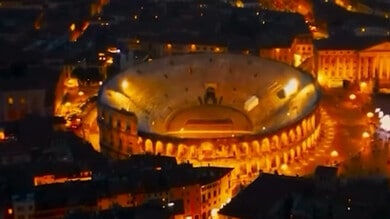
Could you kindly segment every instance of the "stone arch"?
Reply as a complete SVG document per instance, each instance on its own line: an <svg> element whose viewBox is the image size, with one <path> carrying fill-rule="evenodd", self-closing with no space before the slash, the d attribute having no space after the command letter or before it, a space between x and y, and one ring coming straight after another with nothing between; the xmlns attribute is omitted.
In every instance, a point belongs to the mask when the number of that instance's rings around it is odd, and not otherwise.
<svg viewBox="0 0 390 219"><path fill-rule="evenodd" d="M252 149L253 149L252 151L256 154L258 154L256 155L260 154L260 145L258 141L259 140L253 140L251 146L252 144Z"/></svg>
<svg viewBox="0 0 390 219"><path fill-rule="evenodd" d="M277 153L275 156L275 167L278 168L279 168L280 164L281 164L281 160L279 155Z"/></svg>
<svg viewBox="0 0 390 219"><path fill-rule="evenodd" d="M237 149L237 145L233 143L230 148L229 153L230 157L231 156L237 157L239 155Z"/></svg>
<svg viewBox="0 0 390 219"><path fill-rule="evenodd" d="M265 166L267 170L270 170L272 166L272 160L270 156L269 155L265 155Z"/></svg>
<svg viewBox="0 0 390 219"><path fill-rule="evenodd" d="M298 141L302 139L302 132L301 125L297 125L296 128L296 136Z"/></svg>
<svg viewBox="0 0 390 219"><path fill-rule="evenodd" d="M138 137L137 142L137 144L141 145L143 142L143 138L142 137Z"/></svg>
<svg viewBox="0 0 390 219"><path fill-rule="evenodd" d="M166 155L171 156L175 155L174 154L174 145L171 143L167 143L166 146Z"/></svg>
<svg viewBox="0 0 390 219"><path fill-rule="evenodd" d="M299 157L301 156L301 151L302 153L301 148L299 144L296 148L296 156Z"/></svg>
<svg viewBox="0 0 390 219"><path fill-rule="evenodd" d="M176 157L180 160L181 160L185 159L187 151L187 147L186 149L187 146L184 144L179 144L177 147L177 152Z"/></svg>
<svg viewBox="0 0 390 219"><path fill-rule="evenodd" d="M281 147L279 141L279 137L277 135L273 135L271 140L272 144L271 145L271 149L280 149Z"/></svg>
<svg viewBox="0 0 390 219"><path fill-rule="evenodd" d="M287 152L283 152L283 163L287 164L289 161L289 154Z"/></svg>
<svg viewBox="0 0 390 219"><path fill-rule="evenodd" d="M306 141L303 141L302 144L302 151L305 152L306 152L307 148L306 143Z"/></svg>
<svg viewBox="0 0 390 219"><path fill-rule="evenodd" d="M197 145L191 145L189 148L189 157L192 158L196 158L197 156L197 147L198 149Z"/></svg>
<svg viewBox="0 0 390 219"><path fill-rule="evenodd" d="M303 136L306 137L307 133L307 123L305 118L302 122L301 127L302 125Z"/></svg>
<svg viewBox="0 0 390 219"><path fill-rule="evenodd" d="M270 143L268 138L267 137L263 139L262 140L261 147L261 151L264 152L269 152L270 150Z"/></svg>
<svg viewBox="0 0 390 219"><path fill-rule="evenodd" d="M314 114L311 118L311 125L313 128L313 130L316 126L316 117Z"/></svg>
<svg viewBox="0 0 390 219"><path fill-rule="evenodd" d="M313 130L313 128L311 122L311 117L310 117L306 119L306 123L307 129L308 134L312 132Z"/></svg>
<svg viewBox="0 0 390 219"><path fill-rule="evenodd" d="M289 138L289 142L295 142L296 140L296 135L294 129L291 129L288 134Z"/></svg>
<svg viewBox="0 0 390 219"><path fill-rule="evenodd" d="M288 146L289 142L288 137L285 131L283 131L280 138L281 138L281 143L282 147Z"/></svg>
<svg viewBox="0 0 390 219"><path fill-rule="evenodd" d="M150 139L146 139L145 142L145 146L144 151L148 153L153 153L153 143Z"/></svg>
<svg viewBox="0 0 390 219"><path fill-rule="evenodd" d="M161 141L157 141L155 144L155 153L158 154L165 155L164 146L162 142Z"/></svg>
<svg viewBox="0 0 390 219"><path fill-rule="evenodd" d="M247 156L250 152L249 144L246 142L242 142L240 145L241 150L240 150L243 155Z"/></svg>
<svg viewBox="0 0 390 219"><path fill-rule="evenodd" d="M209 158L213 157L214 153L214 145L210 142L202 142L200 146L201 149L200 153L200 157L202 158L207 157L205 158Z"/></svg>
<svg viewBox="0 0 390 219"><path fill-rule="evenodd" d="M292 162L295 158L295 156L296 154L294 149L290 149L289 153L290 153L291 160Z"/></svg>

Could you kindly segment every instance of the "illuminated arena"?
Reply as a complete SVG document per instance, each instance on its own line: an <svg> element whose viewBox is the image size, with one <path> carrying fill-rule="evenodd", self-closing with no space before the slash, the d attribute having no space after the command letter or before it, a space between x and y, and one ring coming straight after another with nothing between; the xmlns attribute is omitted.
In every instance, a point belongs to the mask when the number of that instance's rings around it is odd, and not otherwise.
<svg viewBox="0 0 390 219"><path fill-rule="evenodd" d="M147 153L175 156L178 161L189 161L197 165L234 166L244 175L257 172L261 169L267 171L277 168L283 163L289 163L303 152L314 146L320 132L320 116L318 104L320 97L319 89L310 75L284 64L270 60L252 56L228 54L187 54L189 55L171 56L134 66L109 80L100 89L98 101L98 123L100 131L101 152L113 158L125 158L132 154Z"/></svg>

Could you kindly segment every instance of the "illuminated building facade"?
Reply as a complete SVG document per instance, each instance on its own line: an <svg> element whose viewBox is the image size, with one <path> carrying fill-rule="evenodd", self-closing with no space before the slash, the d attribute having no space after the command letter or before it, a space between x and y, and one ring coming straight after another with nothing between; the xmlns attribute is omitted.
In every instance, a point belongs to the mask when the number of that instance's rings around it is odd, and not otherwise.
<svg viewBox="0 0 390 219"><path fill-rule="evenodd" d="M168 179L167 184L163 183L154 183L154 186L150 186L150 182L143 181L143 173L138 173L140 182L143 188L131 186L127 181L121 185L128 185L118 190L119 186L114 184L109 185L118 189L113 189L111 194L109 193L98 198L97 205L99 210L105 210L110 209L116 205L123 207L135 207L140 206L146 203L158 202L169 207L173 200L183 200L183 205L184 213L181 218L209 218L216 215L218 210L231 200L233 187L231 168L205 167L194 168L188 165L185 172L191 174L182 174L183 167L174 168L167 170L163 169L154 173L159 175L161 181Z"/></svg>
<svg viewBox="0 0 390 219"><path fill-rule="evenodd" d="M151 54L156 57L160 57L164 56L177 54L196 53L202 52L203 53L227 53L228 49L226 44L218 42L219 41L211 42L203 42L197 38L197 43L193 42L188 42L182 41L174 42L166 41L159 39L154 40L150 39L145 41L138 39L132 39L129 48L140 50L147 51Z"/></svg>
<svg viewBox="0 0 390 219"><path fill-rule="evenodd" d="M320 133L320 111L317 105L320 93L311 76L281 63L252 56L225 54L192 54L164 58L133 67L107 82L99 92L98 105L98 123L100 131L101 152L110 157L122 159L132 154L148 153L175 156L179 162L189 161L195 165L206 165L235 167L240 174L250 178L261 169L270 170L292 161L314 145Z"/></svg>
<svg viewBox="0 0 390 219"><path fill-rule="evenodd" d="M319 43L316 49L316 55L317 59L316 68L318 80L321 85L328 86L330 82L335 81L349 80L350 81L367 81L377 79L380 84L388 84L390 81L390 42L386 41L379 41L369 44L364 44L363 42L347 48L343 46L328 45ZM360 49L356 47L362 44L366 47Z"/></svg>
<svg viewBox="0 0 390 219"><path fill-rule="evenodd" d="M283 45L276 46L274 45L268 48L260 48L259 53L260 51L260 57L264 58L268 58L282 62L291 65L295 66L299 66L303 62L309 58L313 57L313 40L311 34L301 34L293 38L291 42L287 42Z"/></svg>

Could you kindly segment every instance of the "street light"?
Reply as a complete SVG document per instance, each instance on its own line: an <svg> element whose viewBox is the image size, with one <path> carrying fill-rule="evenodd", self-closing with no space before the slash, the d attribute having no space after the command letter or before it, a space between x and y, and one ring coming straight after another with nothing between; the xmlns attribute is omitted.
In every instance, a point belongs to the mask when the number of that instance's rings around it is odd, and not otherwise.
<svg viewBox="0 0 390 219"><path fill-rule="evenodd" d="M355 100L356 99L356 95L354 94L350 94L349 97L350 100Z"/></svg>
<svg viewBox="0 0 390 219"><path fill-rule="evenodd" d="M374 115L374 113L370 112L369 112L366 114L368 118L372 118Z"/></svg>
<svg viewBox="0 0 390 219"><path fill-rule="evenodd" d="M121 85L122 89L127 89L129 85L128 81L125 79L121 82Z"/></svg>
<svg viewBox="0 0 390 219"><path fill-rule="evenodd" d="M332 150L334 151L331 151L330 156L334 158L339 156L339 154L336 150Z"/></svg>
<svg viewBox="0 0 390 219"><path fill-rule="evenodd" d="M281 170L286 171L288 169L288 165L285 163L284 162L281 166Z"/></svg>
<svg viewBox="0 0 390 219"><path fill-rule="evenodd" d="M370 134L366 131L365 130L362 134L362 137L365 138L369 138L370 136Z"/></svg>

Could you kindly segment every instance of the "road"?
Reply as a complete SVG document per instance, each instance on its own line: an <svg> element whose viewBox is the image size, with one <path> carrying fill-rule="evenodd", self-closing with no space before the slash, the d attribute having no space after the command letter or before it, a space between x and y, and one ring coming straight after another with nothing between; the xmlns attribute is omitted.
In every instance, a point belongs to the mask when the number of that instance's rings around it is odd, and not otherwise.
<svg viewBox="0 0 390 219"><path fill-rule="evenodd" d="M372 138L366 138L362 136L363 132L368 132L372 134L370 128L370 120L366 117L367 112L372 111L371 100L368 95L359 93L354 90L334 89L332 90L325 90L321 103L322 111L322 132L315 148L305 153L298 159L287 167L283 166L278 170L280 173L288 175L304 175L311 174L317 165L338 165L340 170L340 174L347 175L351 175L358 174L360 170L355 167L360 165L350 160L366 148L371 148L371 144ZM367 155L363 166L378 166L375 164L371 164L371 160L378 160L378 157L372 158ZM351 100L349 97L352 93L356 95L357 99ZM376 152L375 157L383 153ZM331 156L332 151L337 156ZM370 160L370 165L367 164ZM349 164L351 162L354 164Z"/></svg>

